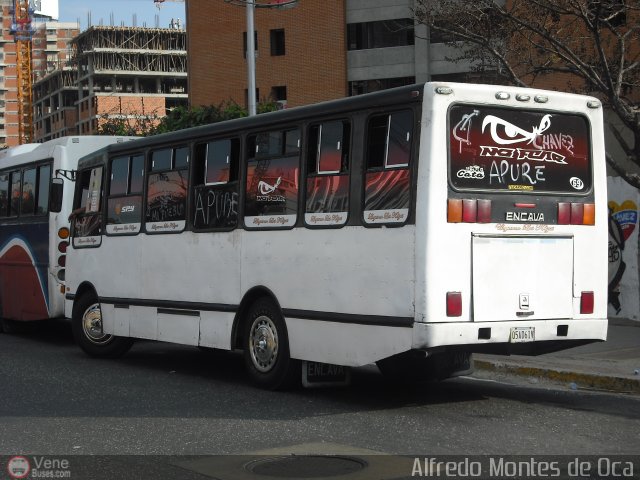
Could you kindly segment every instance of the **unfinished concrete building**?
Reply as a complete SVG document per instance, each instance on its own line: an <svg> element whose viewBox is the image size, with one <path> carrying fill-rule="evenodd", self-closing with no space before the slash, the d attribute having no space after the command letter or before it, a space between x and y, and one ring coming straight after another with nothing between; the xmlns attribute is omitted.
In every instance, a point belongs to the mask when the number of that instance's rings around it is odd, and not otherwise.
<svg viewBox="0 0 640 480"><path fill-rule="evenodd" d="M92 26L71 41L72 55L70 63L37 82L34 89L36 141L44 141L66 135L96 133L100 125L113 119L123 119L133 125L142 121L157 122L173 107L187 104L187 64L186 35L185 30L130 27Z"/></svg>

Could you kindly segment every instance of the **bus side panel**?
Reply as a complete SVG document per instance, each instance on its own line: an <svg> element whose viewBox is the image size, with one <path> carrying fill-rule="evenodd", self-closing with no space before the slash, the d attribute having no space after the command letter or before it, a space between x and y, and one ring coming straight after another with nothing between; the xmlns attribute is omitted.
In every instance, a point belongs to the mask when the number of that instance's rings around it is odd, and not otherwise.
<svg viewBox="0 0 640 480"><path fill-rule="evenodd" d="M355 367L366 365L411 349L413 332L411 328L336 323L286 317L286 322L290 345L290 354L292 358Z"/></svg>
<svg viewBox="0 0 640 480"><path fill-rule="evenodd" d="M49 265L48 252L48 223L34 223L18 225L4 225L0 227L0 305L2 317L15 320L39 320L48 318L48 269Z"/></svg>
<svg viewBox="0 0 640 480"><path fill-rule="evenodd" d="M291 355L296 358L352 366L365 364L411 349L411 327L414 317L414 226L408 225L400 228L374 228L350 227L316 230L297 228L289 231L245 232L243 239L242 276L242 291L246 292L254 286L263 285L273 292L284 313L289 331Z"/></svg>

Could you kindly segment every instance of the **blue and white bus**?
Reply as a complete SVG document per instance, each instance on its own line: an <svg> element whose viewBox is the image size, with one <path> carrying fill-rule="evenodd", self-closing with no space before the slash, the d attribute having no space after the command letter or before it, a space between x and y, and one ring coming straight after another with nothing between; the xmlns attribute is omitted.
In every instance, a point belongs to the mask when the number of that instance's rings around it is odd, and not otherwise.
<svg viewBox="0 0 640 480"><path fill-rule="evenodd" d="M39 144L27 144L0 151L0 316L4 330L10 331L18 322L64 317L65 273L66 252L69 236L69 217L74 185L71 177L75 172L79 158L97 149L124 139L115 137L94 136L90 137L66 137ZM52 179L56 177L62 179L65 174L69 180L63 183L65 201L60 212L51 212L49 208L49 198Z"/></svg>

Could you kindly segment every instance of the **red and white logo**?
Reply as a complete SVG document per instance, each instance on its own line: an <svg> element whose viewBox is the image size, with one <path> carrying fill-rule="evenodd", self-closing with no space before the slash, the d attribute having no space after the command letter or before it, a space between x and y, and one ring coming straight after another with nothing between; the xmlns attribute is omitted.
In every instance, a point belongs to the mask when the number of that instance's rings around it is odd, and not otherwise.
<svg viewBox="0 0 640 480"><path fill-rule="evenodd" d="M30 464L27 458L23 456L15 456L10 458L7 465L7 470L11 478L18 479L22 479L26 478L29 474L31 469Z"/></svg>

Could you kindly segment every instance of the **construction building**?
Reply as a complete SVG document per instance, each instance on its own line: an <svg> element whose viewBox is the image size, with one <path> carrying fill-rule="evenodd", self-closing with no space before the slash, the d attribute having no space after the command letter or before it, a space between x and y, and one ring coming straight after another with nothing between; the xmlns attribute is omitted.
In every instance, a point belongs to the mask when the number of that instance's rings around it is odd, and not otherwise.
<svg viewBox="0 0 640 480"><path fill-rule="evenodd" d="M262 100L275 100L290 107L434 79L461 79L471 70L470 65L447 61L451 47L438 38L429 39L427 28L421 25L414 26L412 11L414 0L328 0L320 2L300 1L293 9L255 8L256 68L257 99ZM246 36L246 8L221 1L189 0L186 5L189 43L189 89L191 106L206 105L232 100L246 106L247 89Z"/></svg>
<svg viewBox="0 0 640 480"><path fill-rule="evenodd" d="M74 134L86 135L98 132L100 125L114 119L122 119L133 125L140 121L157 122L173 107L187 104L187 64L186 35L185 30L152 28L101 26L92 26L71 40L71 61L40 79L34 84L35 126L35 141L45 141L62 136Z"/></svg>
<svg viewBox="0 0 640 480"><path fill-rule="evenodd" d="M0 36L0 146L14 146L19 144L18 105L18 95L16 46L14 37L11 33L13 17L12 11L14 4L14 0L0 0L0 4L2 11L2 32ZM31 72L32 78L41 78L69 59L69 41L80 32L76 23L62 23L54 21L51 16L47 16L36 10L33 14L32 25L33 29L31 59ZM47 10L55 11L57 7L57 1L52 9ZM52 6L45 3L44 7Z"/></svg>

